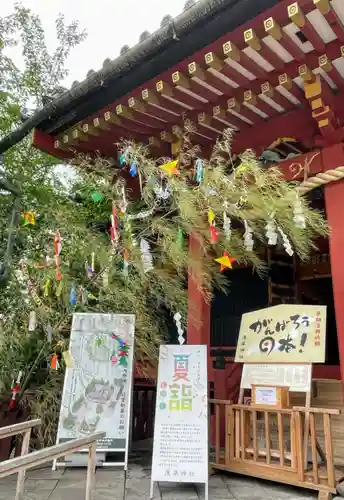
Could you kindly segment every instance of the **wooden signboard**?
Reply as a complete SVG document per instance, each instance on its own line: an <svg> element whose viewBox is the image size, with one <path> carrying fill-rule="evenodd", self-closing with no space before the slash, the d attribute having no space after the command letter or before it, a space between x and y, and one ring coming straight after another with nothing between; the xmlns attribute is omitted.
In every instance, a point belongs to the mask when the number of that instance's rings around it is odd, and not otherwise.
<svg viewBox="0 0 344 500"><path fill-rule="evenodd" d="M154 482L195 483L205 483L205 500L208 500L208 412L207 379L207 347L202 345L168 345L160 347L156 411L155 418L151 486L150 498L152 499Z"/></svg>
<svg viewBox="0 0 344 500"><path fill-rule="evenodd" d="M323 363L325 359L326 321L326 306L302 305L284 305L284 304L244 314L242 317L236 353L235 362L248 363Z"/></svg>

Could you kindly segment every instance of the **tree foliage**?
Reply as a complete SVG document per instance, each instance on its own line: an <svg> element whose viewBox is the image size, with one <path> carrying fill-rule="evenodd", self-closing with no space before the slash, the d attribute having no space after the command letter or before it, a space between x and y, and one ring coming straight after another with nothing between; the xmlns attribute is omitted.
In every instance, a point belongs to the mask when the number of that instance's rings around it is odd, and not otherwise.
<svg viewBox="0 0 344 500"><path fill-rule="evenodd" d="M192 274L209 302L214 286L226 287L217 259L223 257L248 265L264 273L264 252L268 243L280 245L289 253L294 251L303 258L307 256L317 235L326 234L326 225L321 215L310 208L306 200L299 197L294 185L286 182L279 168L261 165L251 152L246 152L234 162L231 153L231 130L225 131L208 160L201 158L199 148L192 143L194 128L190 124L180 134L181 148L176 158L153 158L145 146L125 140L118 144L119 162L78 156L73 179L67 188L55 174L55 160L31 148L28 139L6 153L4 168L21 190L22 213L14 246L11 277L0 299L2 317L0 336L0 393L8 396L12 379L20 369L24 372L21 395L29 389L39 390L39 397L34 401L35 412L49 420L41 440L50 442L57 412L63 370L50 370L50 359L67 349L72 314L76 311L135 313L136 319L137 356L144 370L145 363L156 358L157 346L168 336L169 322L175 313L180 313L185 328L187 309L192 316L195 305L187 303L187 276ZM20 122L20 109L33 100L40 107L45 97L66 73L64 63L70 49L83 38L75 24L66 28L61 17L56 23L60 47L51 57L47 52L40 20L27 10L17 6L14 14L0 22L0 36L3 45L9 45L20 37L24 47L25 70L20 70L0 51L1 63L7 77L0 103L0 134L6 133ZM12 200L10 195L1 195L0 226L5 240ZM199 253L190 255L187 242L191 235L199 242ZM62 251L57 261L54 240L61 236ZM28 328L30 313L36 316L34 328Z"/></svg>

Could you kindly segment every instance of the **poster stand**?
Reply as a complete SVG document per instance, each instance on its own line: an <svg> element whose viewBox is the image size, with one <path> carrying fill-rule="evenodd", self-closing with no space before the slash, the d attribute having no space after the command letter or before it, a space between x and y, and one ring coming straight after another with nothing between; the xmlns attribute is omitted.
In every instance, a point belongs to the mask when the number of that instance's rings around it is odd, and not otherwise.
<svg viewBox="0 0 344 500"><path fill-rule="evenodd" d="M159 366L157 386L158 390L154 430L153 455L149 500L154 499L154 484L161 482L170 482L182 484L204 484L204 499L209 500L209 487L208 483L209 473L208 435L209 431L208 412L207 350L205 345L176 345L160 346ZM167 388L171 391L172 396L167 396ZM198 456L198 460L187 458ZM168 404L164 401L170 397ZM168 450L168 458L166 459L166 450ZM178 388L179 380L182 385ZM184 446L180 444L184 441ZM167 467L172 469L167 471ZM178 399L181 395L182 399Z"/></svg>
<svg viewBox="0 0 344 500"><path fill-rule="evenodd" d="M104 336L104 351L108 346L108 338L114 339L113 332L116 332L116 341L111 343L112 354L107 361L103 359L99 362L92 360L93 364L88 368L88 377L91 381L106 380L111 381L103 390L112 392L113 396L107 407L108 415L115 415L112 429L116 428L116 424L123 425L124 434L108 432L106 438L114 443L125 444L123 446L107 448L103 446L97 448L98 457L103 457L110 453L119 453L124 456L123 460L107 462L103 459L98 461L97 466L106 467L123 467L124 476L123 483L123 500L125 500L131 430L133 387L134 333L135 315L79 313L75 313L73 317L73 321L70 345L71 356L75 366L66 368L60 414L60 420L56 443L77 437L79 431L75 430L75 436L66 437L62 424L62 420L67 401L75 401L75 388L83 385L82 376L82 368L79 362L75 362L73 353L76 348L73 342L79 342L76 347L80 349L80 356L84 362L85 354L85 344L89 348L88 338ZM80 461L73 465L80 466L86 465L87 450L81 450L76 456ZM112 355L116 355L119 360L120 350L126 359L119 365L114 365ZM58 462L54 460L53 465L53 470L59 467L72 466L70 462ZM116 384L122 375L124 382ZM124 410L125 414L125 420L120 416ZM85 409L87 413L89 407L86 403ZM108 420L112 421L112 417L108 416ZM123 375L126 369L127 376ZM98 425L101 430L101 421Z"/></svg>

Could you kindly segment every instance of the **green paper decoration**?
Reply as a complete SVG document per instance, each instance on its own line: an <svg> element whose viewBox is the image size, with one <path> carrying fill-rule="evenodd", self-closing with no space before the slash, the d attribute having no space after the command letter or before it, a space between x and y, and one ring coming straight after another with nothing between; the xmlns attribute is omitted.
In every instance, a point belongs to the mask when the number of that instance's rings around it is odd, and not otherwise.
<svg viewBox="0 0 344 500"><path fill-rule="evenodd" d="M94 191L91 195L92 200L95 202L99 202L103 201L104 197L99 191Z"/></svg>

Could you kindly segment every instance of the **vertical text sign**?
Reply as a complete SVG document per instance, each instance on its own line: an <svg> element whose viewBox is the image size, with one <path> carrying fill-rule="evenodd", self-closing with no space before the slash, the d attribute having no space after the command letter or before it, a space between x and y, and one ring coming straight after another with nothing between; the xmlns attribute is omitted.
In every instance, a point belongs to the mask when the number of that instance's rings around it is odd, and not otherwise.
<svg viewBox="0 0 344 500"><path fill-rule="evenodd" d="M208 483L208 412L207 389L207 361L206 346L188 345L181 346L171 345L160 347L159 367L157 393L152 470L152 482Z"/></svg>

